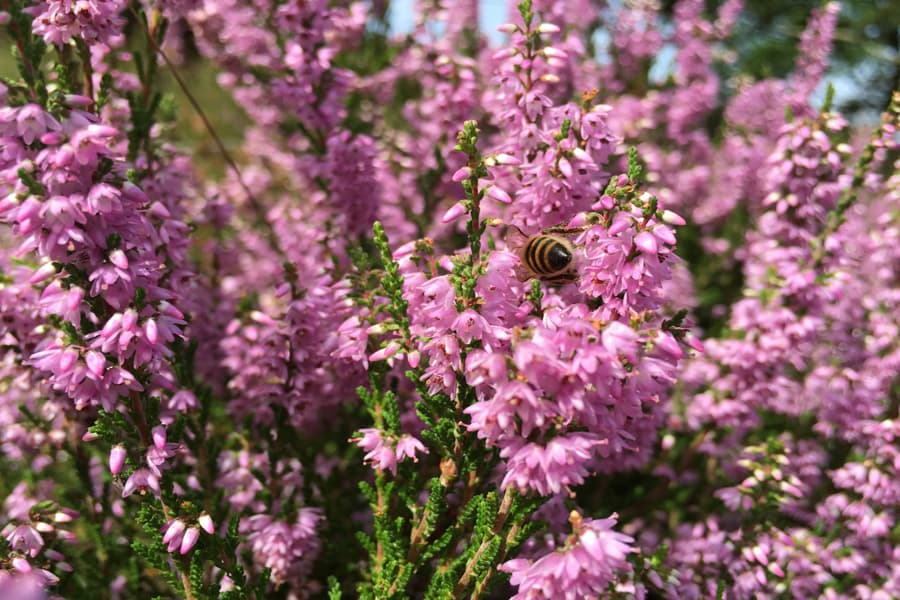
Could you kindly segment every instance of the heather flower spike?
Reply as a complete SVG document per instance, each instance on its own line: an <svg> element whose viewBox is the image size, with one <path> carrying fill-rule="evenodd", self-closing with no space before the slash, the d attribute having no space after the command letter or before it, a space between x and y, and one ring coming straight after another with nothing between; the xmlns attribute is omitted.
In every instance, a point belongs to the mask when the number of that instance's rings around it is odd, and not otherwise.
<svg viewBox="0 0 900 600"><path fill-rule="evenodd" d="M796 53L781 39L777 51L797 58L765 78L748 70L746 26L759 20L758 7L740 0L655 2L524 1L511 7L496 35L482 32L479 2L415 2L404 32L382 2L167 0L138 7L116 0L7 2L0 13L17 63L0 87L0 599L79 598L86 586L109 598L328 598L900 598L897 376L900 369L899 97L876 99L876 89L841 89L831 45L869 13L852 3L827 2L797 23ZM878 122L837 110L851 95L854 104L887 107ZM876 52L852 69L878 73Z"/></svg>

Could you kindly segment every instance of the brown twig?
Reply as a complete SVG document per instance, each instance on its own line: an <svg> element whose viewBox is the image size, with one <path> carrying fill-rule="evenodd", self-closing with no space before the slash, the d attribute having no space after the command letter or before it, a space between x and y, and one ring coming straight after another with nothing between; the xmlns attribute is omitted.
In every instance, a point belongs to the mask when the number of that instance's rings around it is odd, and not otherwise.
<svg viewBox="0 0 900 600"><path fill-rule="evenodd" d="M142 25L151 49L161 57L181 90L203 123L205 128L228 166L233 172L238 183L246 195L247 201L259 224L265 228L267 240L272 248L280 255L284 255L269 224L264 206L259 202L244 180L239 167L217 132L200 104L188 87L175 65L157 43L145 20L131 7L130 9L136 18Z"/></svg>

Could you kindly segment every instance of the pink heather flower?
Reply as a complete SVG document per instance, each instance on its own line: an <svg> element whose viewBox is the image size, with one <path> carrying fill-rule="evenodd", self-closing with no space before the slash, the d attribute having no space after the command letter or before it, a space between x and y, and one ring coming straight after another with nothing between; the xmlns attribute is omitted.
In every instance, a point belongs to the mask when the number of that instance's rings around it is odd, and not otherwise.
<svg viewBox="0 0 900 600"><path fill-rule="evenodd" d="M511 574L510 582L518 591L513 600L525 600L535 598L561 598L569 600L602 596L622 572L630 571L630 566L626 559L628 553L634 552L633 538L613 530L617 518L616 514L606 519L583 519L573 511L576 529L563 548L553 551L537 560L516 559L505 562L498 568Z"/></svg>
<svg viewBox="0 0 900 600"><path fill-rule="evenodd" d="M122 497L124 498L129 496L136 491L144 493L148 490L158 496L161 492L160 484L158 476L146 468L141 468L135 470L127 480L123 488Z"/></svg>
<svg viewBox="0 0 900 600"><path fill-rule="evenodd" d="M390 342L388 345L373 353L368 358L369 361L374 362L389 359L398 353L403 348L398 342Z"/></svg>
<svg viewBox="0 0 900 600"><path fill-rule="evenodd" d="M62 127L59 122L39 106L34 104L27 104L15 110L15 115L17 134L21 137L23 142L27 144L31 144L37 139L44 135L48 131L58 130Z"/></svg>
<svg viewBox="0 0 900 600"><path fill-rule="evenodd" d="M240 532L245 535L255 563L261 568L271 568L271 580L278 584L286 582L297 582L303 579L309 571L319 551L320 545L316 530L322 517L319 509L304 507L297 512L297 520L294 524L274 519L270 514L259 514L242 520L239 527Z"/></svg>
<svg viewBox="0 0 900 600"><path fill-rule="evenodd" d="M408 458L414 462L418 462L417 453L429 454L427 448L423 445L421 441L410 435L402 435L398 440L396 444L395 451L398 462Z"/></svg>
<svg viewBox="0 0 900 600"><path fill-rule="evenodd" d="M161 450L165 449L166 445L166 429L162 426L157 426L152 429L151 434L153 443L157 450Z"/></svg>
<svg viewBox="0 0 900 600"><path fill-rule="evenodd" d="M336 204L335 209L343 218L343 225L348 235L354 236L369 233L381 203L379 182L376 177L374 164L376 149L372 139L364 135L353 136L347 131L341 131L327 140L327 158L330 169L329 178L331 183L329 199Z"/></svg>
<svg viewBox="0 0 900 600"><path fill-rule="evenodd" d="M13 550L27 554L33 558L37 556L44 544L43 538L35 527L25 524L14 527L14 528L3 536Z"/></svg>
<svg viewBox="0 0 900 600"><path fill-rule="evenodd" d="M167 544L167 551L171 553L177 549L180 554L185 554L193 548L199 539L199 528L194 526L188 527L182 519L175 519L163 528L163 535L162 542Z"/></svg>
<svg viewBox="0 0 900 600"><path fill-rule="evenodd" d="M507 366L504 354L475 349L469 352L466 361L465 370L467 384L477 388L487 384L495 385L507 381Z"/></svg>
<svg viewBox="0 0 900 600"><path fill-rule="evenodd" d="M454 221L467 213L465 207L462 202L457 202L450 207L444 214L441 219L441 222L446 224Z"/></svg>
<svg viewBox="0 0 900 600"><path fill-rule="evenodd" d="M479 438L486 439L490 442L505 439L514 439L518 436L526 438L535 430L540 430L546 421L554 416L555 412L548 400L541 398L531 386L521 381L505 381L497 387L492 399L476 403L463 410L471 419L468 429L476 432Z"/></svg>
<svg viewBox="0 0 900 600"><path fill-rule="evenodd" d="M162 475L162 471L170 467L169 460L177 455L177 453L183 449L181 445L177 443L165 442L164 431L163 434L154 436L154 445L147 448L146 455L146 462L151 472L159 479ZM157 429L163 429L159 426Z"/></svg>
<svg viewBox="0 0 900 600"><path fill-rule="evenodd" d="M452 326L460 340L466 343L470 343L474 339L483 339L490 326L484 317L469 308L458 315Z"/></svg>
<svg viewBox="0 0 900 600"><path fill-rule="evenodd" d="M368 338L367 328L364 327L358 315L354 315L341 323L337 330L339 340L339 346L333 353L335 357L346 358L361 363L364 367L368 367L368 359L366 353L366 349Z"/></svg>
<svg viewBox="0 0 900 600"><path fill-rule="evenodd" d="M74 37L79 36L89 44L101 44L116 45L121 37L121 30L125 20L120 16L126 5L120 0L79 0L75 2L68 0L47 0L30 10L35 17L32 26L34 33L43 37L48 44L64 45Z"/></svg>
<svg viewBox="0 0 900 600"><path fill-rule="evenodd" d="M199 527L190 527L184 534L180 545L179 552L181 554L185 554L191 550L197 542L199 538Z"/></svg>
<svg viewBox="0 0 900 600"><path fill-rule="evenodd" d="M653 235L645 231L638 234L634 239L635 246L642 252L649 254L656 254L658 251L658 246Z"/></svg>
<svg viewBox="0 0 900 600"><path fill-rule="evenodd" d="M827 2L824 6L813 11L806 28L801 35L800 46L798 50L796 69L790 81L794 97L791 100L799 106L807 105L809 95L820 82L827 66L827 60L831 50L841 6L839 2Z"/></svg>
<svg viewBox="0 0 900 600"><path fill-rule="evenodd" d="M350 439L367 452L363 459L376 469L386 470L396 475L399 462L407 458L417 462L416 452L428 453L428 451L420 441L412 436L405 434L396 439L385 438L380 430L373 428L360 429L362 437Z"/></svg>
<svg viewBox="0 0 900 600"><path fill-rule="evenodd" d="M630 213L618 212L607 229L597 224L579 236L577 243L583 245L584 259L578 262L578 268L581 275L579 290L589 296L603 298L604 304L603 315L608 318L628 314L630 310L637 311L658 308L662 301L662 284L671 277L671 265L676 260L671 250L676 240L670 229L663 224L651 224L642 231L638 231L639 217ZM636 248L641 252L635 254L631 251Z"/></svg>
<svg viewBox="0 0 900 600"><path fill-rule="evenodd" d="M738 487L728 487L719 489L715 492L715 496L719 498L730 510L737 511L747 511L753 506L753 499L750 495L743 491Z"/></svg>
<svg viewBox="0 0 900 600"><path fill-rule="evenodd" d="M198 407L198 402L194 393L190 390L182 389L175 393L169 400L167 404L168 409L174 411L186 413L190 412Z"/></svg>
<svg viewBox="0 0 900 600"><path fill-rule="evenodd" d="M208 533L208 534L213 535L215 531L214 523L211 517L208 513L202 513L198 518L198 523L202 529Z"/></svg>
<svg viewBox="0 0 900 600"><path fill-rule="evenodd" d="M0 598L7 598L11 600L46 600L48 596L44 588L50 582L38 572L24 571L15 564L17 575L5 570L0 570Z"/></svg>
<svg viewBox="0 0 900 600"><path fill-rule="evenodd" d="M124 465L127 455L125 448L121 445L115 445L110 449L109 464L110 473L117 476L121 471Z"/></svg>
<svg viewBox="0 0 900 600"><path fill-rule="evenodd" d="M542 495L561 493L570 486L581 484L589 472L588 467L594 454L594 450L598 443L595 436L584 433L573 433L563 436L555 437L544 445L516 442L502 449L501 455L506 461L507 472L504 476L502 484L504 488L514 486L521 490L533 490Z"/></svg>
<svg viewBox="0 0 900 600"><path fill-rule="evenodd" d="M168 551L172 552L181 545L182 538L186 529L186 524L180 519L175 519L163 528L164 533L162 538L162 542L168 545Z"/></svg>

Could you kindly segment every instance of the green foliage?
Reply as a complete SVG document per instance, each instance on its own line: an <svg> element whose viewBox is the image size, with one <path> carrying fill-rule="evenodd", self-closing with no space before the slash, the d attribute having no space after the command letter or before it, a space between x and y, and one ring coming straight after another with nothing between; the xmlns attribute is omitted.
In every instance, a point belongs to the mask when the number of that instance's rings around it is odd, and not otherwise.
<svg viewBox="0 0 900 600"><path fill-rule="evenodd" d="M890 0L842 0L834 46L829 62L834 76L850 82L853 87L867 92L846 95L836 108L851 116L881 112L888 106L892 90L900 88L900 64L897 53L900 43L900 34L896 25L897 3ZM724 82L742 76L757 80L768 77L784 78L793 71L798 49L798 42L812 11L825 3L821 0L799 0L791 3L780 0L747 0L734 34L726 41L735 58L734 62L718 65ZM674 0L665 0L663 9L670 15L674 6ZM711 11L722 4L725 0L706 2Z"/></svg>
<svg viewBox="0 0 900 600"><path fill-rule="evenodd" d="M175 590L183 594L184 588L176 573L170 567L167 561L168 553L165 546L162 542L162 535L161 531L165 522L160 509L152 504L144 503L136 513L136 521L142 527L144 534L149 541L137 540L132 541L131 546L132 550L149 565L158 570L162 578Z"/></svg>
<svg viewBox="0 0 900 600"><path fill-rule="evenodd" d="M17 172L19 179L26 187L31 195L42 197L47 193L43 185L34 178L34 176L23 168L19 168Z"/></svg>
<svg viewBox="0 0 900 600"><path fill-rule="evenodd" d="M382 286L386 296L390 302L389 310L395 321L404 331L408 331L409 325L407 310L408 304L402 295L403 278L399 271L399 265L394 261L387 236L381 223L376 221L373 226L374 236L374 242L379 254L384 270L384 276L382 280Z"/></svg>
<svg viewBox="0 0 900 600"><path fill-rule="evenodd" d="M339 600L342 596L340 585L337 579L333 576L329 576L327 581L328 585L328 596L329 600Z"/></svg>
<svg viewBox="0 0 900 600"><path fill-rule="evenodd" d="M628 178L634 182L640 182L644 168L639 158L637 150L633 145L628 150L628 165L627 172Z"/></svg>
<svg viewBox="0 0 900 600"><path fill-rule="evenodd" d="M131 430L131 426L120 412L108 412L100 410L94 423L90 426L88 430L102 439L109 441L116 441L118 432Z"/></svg>

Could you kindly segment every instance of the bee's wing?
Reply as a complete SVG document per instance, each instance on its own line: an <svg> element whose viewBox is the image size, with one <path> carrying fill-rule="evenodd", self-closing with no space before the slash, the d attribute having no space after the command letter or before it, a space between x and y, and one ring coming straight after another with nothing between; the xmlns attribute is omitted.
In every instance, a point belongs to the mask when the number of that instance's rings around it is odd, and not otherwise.
<svg viewBox="0 0 900 600"><path fill-rule="evenodd" d="M505 240L509 251L518 254L528 241L529 237L517 227L513 225L509 225L507 228Z"/></svg>
<svg viewBox="0 0 900 600"><path fill-rule="evenodd" d="M550 227L543 230L543 233L555 235L563 237L567 239L572 239L590 228L589 224L584 226L574 227L556 226Z"/></svg>
<svg viewBox="0 0 900 600"><path fill-rule="evenodd" d="M528 269L521 264L516 264L514 267L514 272L517 278L520 282L524 282L534 277L534 274Z"/></svg>
<svg viewBox="0 0 900 600"><path fill-rule="evenodd" d="M506 232L506 241L508 250L521 258L521 252L531 237L522 232L517 226L509 225ZM524 282L534 277L534 274L520 262L514 266L514 273L519 281Z"/></svg>

